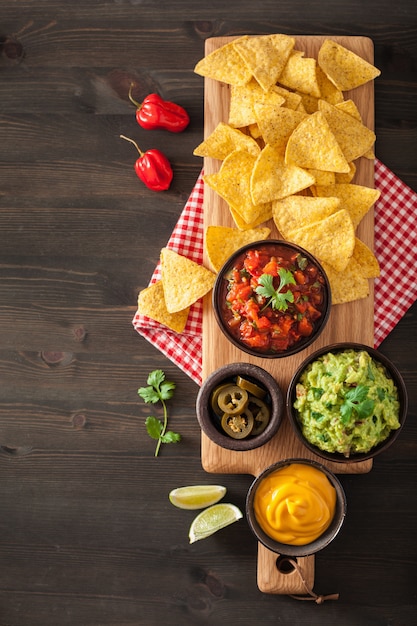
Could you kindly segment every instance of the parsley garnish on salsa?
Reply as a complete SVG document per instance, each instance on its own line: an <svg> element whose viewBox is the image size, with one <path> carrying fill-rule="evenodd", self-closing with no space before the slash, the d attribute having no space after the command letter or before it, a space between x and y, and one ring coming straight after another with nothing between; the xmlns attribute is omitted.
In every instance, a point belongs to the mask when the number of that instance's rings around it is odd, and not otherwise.
<svg viewBox="0 0 417 626"><path fill-rule="evenodd" d="M326 302L325 293L325 279L317 266L309 261L306 257L283 246L271 244L249 249L237 259L227 277L223 314L227 324L235 337L248 346L262 352L283 352L302 340L311 336L324 312Z"/></svg>

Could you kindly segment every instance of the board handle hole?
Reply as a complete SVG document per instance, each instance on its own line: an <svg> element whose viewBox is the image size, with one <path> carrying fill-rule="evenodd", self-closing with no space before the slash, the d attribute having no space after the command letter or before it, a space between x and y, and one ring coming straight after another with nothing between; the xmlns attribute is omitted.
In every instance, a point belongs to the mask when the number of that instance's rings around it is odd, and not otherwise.
<svg viewBox="0 0 417 626"><path fill-rule="evenodd" d="M279 555L276 561L276 566L279 572L284 575L291 574L295 569L294 562L297 563L297 557L289 557L285 555Z"/></svg>

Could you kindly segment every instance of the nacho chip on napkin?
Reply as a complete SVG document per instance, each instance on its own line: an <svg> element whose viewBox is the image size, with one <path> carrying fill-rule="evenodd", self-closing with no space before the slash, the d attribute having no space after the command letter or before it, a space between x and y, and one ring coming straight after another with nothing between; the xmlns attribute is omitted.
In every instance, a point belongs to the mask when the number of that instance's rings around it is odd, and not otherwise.
<svg viewBox="0 0 417 626"><path fill-rule="evenodd" d="M157 281L139 292L138 299L138 313L156 321L176 332L181 333L184 331L187 322L189 311L189 307L177 312L173 313L168 312L165 301L164 291L162 281Z"/></svg>
<svg viewBox="0 0 417 626"><path fill-rule="evenodd" d="M215 274L203 266L168 248L162 248L160 257L162 281L166 306L169 313L175 313L188 307L204 296L212 289L215 279Z"/></svg>

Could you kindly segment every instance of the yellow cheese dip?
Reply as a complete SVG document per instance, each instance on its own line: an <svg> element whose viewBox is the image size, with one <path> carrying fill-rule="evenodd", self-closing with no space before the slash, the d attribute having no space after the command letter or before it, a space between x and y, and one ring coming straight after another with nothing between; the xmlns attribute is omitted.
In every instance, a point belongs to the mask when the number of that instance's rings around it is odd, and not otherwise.
<svg viewBox="0 0 417 626"><path fill-rule="evenodd" d="M322 471L306 464L298 463L292 463L271 473L261 480L254 497L254 511L258 523L266 534L273 539L284 544L297 545L305 545L317 539L329 526L334 516L336 504L336 490Z"/></svg>

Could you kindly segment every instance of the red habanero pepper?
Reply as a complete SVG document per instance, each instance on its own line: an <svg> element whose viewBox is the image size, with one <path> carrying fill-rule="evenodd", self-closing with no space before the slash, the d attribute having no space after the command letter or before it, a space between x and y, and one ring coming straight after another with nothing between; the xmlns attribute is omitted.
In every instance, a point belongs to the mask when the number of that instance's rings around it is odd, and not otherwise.
<svg viewBox="0 0 417 626"><path fill-rule="evenodd" d="M141 104L134 100L131 94L132 88L132 84L129 91L129 100L137 107L136 116L137 123L143 128L148 129L164 129L176 133L182 132L188 126L190 119L188 114L183 107L175 103L163 99L157 94L153 93L148 95Z"/></svg>
<svg viewBox="0 0 417 626"><path fill-rule="evenodd" d="M173 172L169 161L165 155L160 151L156 149L152 149L145 152L141 150L135 141L121 134L120 137L128 141L134 145L138 151L140 156L136 161L134 168L137 175L144 183L148 188L154 191L160 191L167 190L171 183L173 176Z"/></svg>

